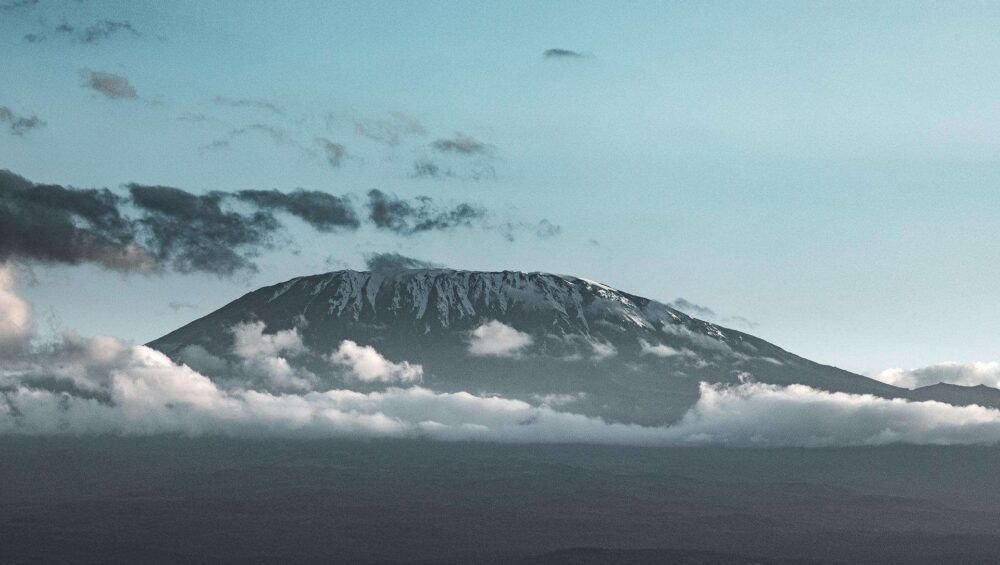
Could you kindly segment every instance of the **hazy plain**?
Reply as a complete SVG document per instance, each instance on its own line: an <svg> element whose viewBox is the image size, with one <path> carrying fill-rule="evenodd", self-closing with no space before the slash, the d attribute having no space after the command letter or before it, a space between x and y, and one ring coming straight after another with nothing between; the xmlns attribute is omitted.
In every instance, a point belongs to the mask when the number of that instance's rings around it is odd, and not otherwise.
<svg viewBox="0 0 1000 565"><path fill-rule="evenodd" d="M7 563L66 562L322 562L670 563L994 563L1000 552L1000 448L907 446L819 449L666 448L565 445L515 445L398 440L356 441L158 437L0 437L0 561Z"/></svg>

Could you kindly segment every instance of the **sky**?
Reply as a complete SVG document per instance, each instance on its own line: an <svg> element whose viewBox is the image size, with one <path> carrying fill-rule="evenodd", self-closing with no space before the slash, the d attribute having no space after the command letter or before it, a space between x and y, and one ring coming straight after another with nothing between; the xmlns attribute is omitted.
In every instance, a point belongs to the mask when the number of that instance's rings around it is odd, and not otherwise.
<svg viewBox="0 0 1000 565"><path fill-rule="evenodd" d="M545 271L586 277L641 296L709 307L720 323L757 335L804 357L867 374L945 362L995 362L1000 324L999 196L1000 164L1000 5L989 3L869 3L773 2L751 3L186 2L154 3L0 0L0 167L33 182L128 193L130 184L178 187L192 194L301 189L343 196L360 209L373 188L410 202L423 195L446 212L466 203L482 213L472 221L412 233L362 221L358 228L321 230L294 214L284 214L271 243L250 259L254 268L222 273L205 270L136 273L95 263L19 262L24 291L50 332L64 328L145 343L260 286L333 269L365 267L365 254L392 252L463 269Z"/></svg>

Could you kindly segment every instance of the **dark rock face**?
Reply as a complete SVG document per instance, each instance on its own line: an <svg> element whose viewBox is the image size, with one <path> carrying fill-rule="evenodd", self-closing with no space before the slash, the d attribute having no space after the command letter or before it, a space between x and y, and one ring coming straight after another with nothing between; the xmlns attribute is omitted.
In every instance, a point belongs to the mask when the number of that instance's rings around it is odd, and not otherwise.
<svg viewBox="0 0 1000 565"><path fill-rule="evenodd" d="M542 273L460 271L444 269L413 269L386 273L342 271L298 278L252 292L216 311L152 342L152 346L183 362L188 346L198 346L220 358L232 358L234 324L262 320L270 333L297 326L313 356L296 360L318 375L329 388L346 386L321 358L347 339L372 347L391 360L423 364L425 385L436 390L502 394L535 402L561 402L570 410L618 421L657 425L677 420L697 399L700 381L734 383L745 377L776 384L800 383L827 390L897 397L911 392L845 371L813 363L753 336L690 317L664 304L579 278ZM477 356L469 351L474 329L494 320L530 337L530 345L506 356Z"/></svg>

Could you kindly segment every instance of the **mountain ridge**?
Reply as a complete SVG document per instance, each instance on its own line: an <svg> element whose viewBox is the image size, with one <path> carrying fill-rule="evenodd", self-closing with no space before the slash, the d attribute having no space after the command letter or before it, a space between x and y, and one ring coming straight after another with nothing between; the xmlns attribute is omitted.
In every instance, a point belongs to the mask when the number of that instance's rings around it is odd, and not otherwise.
<svg viewBox="0 0 1000 565"><path fill-rule="evenodd" d="M177 360L196 365L193 346L221 359L232 358L232 328L242 323L263 322L270 333L296 328L306 346L321 355L301 362L329 386L344 386L321 360L345 340L372 347L391 360L422 364L426 386L446 391L500 394L527 400L555 396L572 399L572 410L617 421L657 425L675 421L697 400L699 382L736 383L747 378L780 385L803 384L824 390L912 399L913 392L801 357L755 336L693 317L660 302L579 277L541 272L501 271L471 271L441 268L371 271L344 270L298 277L252 291L211 313L148 344ZM510 355L476 355L470 345L478 328L494 321L511 330L527 345Z"/></svg>

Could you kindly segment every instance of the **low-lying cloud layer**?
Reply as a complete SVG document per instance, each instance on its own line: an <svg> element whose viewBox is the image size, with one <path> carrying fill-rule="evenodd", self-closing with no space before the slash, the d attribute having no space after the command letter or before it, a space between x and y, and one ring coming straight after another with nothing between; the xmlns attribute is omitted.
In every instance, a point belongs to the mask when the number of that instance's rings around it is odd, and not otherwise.
<svg viewBox="0 0 1000 565"><path fill-rule="evenodd" d="M103 395L83 396L17 384L8 385L0 403L0 434L150 434L161 433L286 436L367 437L419 437L435 439L516 442L566 442L643 445L824 446L884 445L894 443L937 444L992 444L1000 440L1000 412L976 406L958 407L935 402L911 402L820 391L800 385L784 387L751 383L728 387L703 384L699 401L677 425L661 427L647 427L609 422L555 409L552 403L533 404L522 400L457 392L438 392L419 386L390 388L369 393L340 389L283 394L243 389L223 389L209 378L144 346L129 347L121 354L121 345L113 342L111 356L118 362L109 367Z"/></svg>

